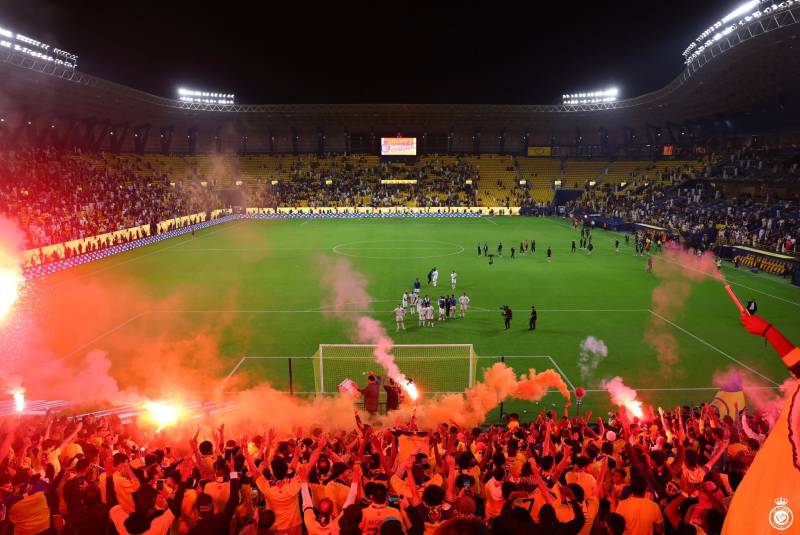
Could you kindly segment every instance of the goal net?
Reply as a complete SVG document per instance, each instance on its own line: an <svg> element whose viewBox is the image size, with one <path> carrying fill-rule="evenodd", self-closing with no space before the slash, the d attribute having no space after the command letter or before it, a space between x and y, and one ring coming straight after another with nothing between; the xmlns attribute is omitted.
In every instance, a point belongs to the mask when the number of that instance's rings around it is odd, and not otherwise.
<svg viewBox="0 0 800 535"><path fill-rule="evenodd" d="M394 345L391 351L399 368L406 376L414 381L422 391L429 394L461 392L474 384L476 371L476 357L472 344L422 344L420 345ZM315 387L318 393L336 393L338 385L345 379L351 379L360 384L365 383L364 374L370 370L383 376L383 369L375 360L373 353L376 345L342 344L321 344L314 358Z"/></svg>

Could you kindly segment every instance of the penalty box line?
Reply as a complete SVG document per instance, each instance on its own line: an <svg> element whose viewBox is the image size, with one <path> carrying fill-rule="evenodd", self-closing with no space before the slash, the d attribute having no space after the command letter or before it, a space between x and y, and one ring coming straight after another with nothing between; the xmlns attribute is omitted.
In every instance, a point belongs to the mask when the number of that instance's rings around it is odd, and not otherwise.
<svg viewBox="0 0 800 535"><path fill-rule="evenodd" d="M152 310L138 313L134 315L88 341L62 356L58 360L63 361L74 356L83 350L118 331L133 322L149 314L160 313L228 313L232 312L249 313L320 313L326 311L318 309L294 310L231 310ZM780 384L720 349L704 339L650 309L550 309L551 312L647 312L658 318L733 362L739 366L755 374L776 387ZM555 360L550 356L546 356L559 371L574 391L574 386ZM243 357L237 364L236 369L243 364L246 359L255 357ZM389 312L393 311L375 311L365 310L364 313ZM485 312L495 312L494 310L484 309ZM233 370L226 380L237 370ZM278 358L290 358L288 357L274 357ZM539 311L547 311L545 308Z"/></svg>
<svg viewBox="0 0 800 535"><path fill-rule="evenodd" d="M239 391L224 391L224 386L227 382L241 367L248 360L276 360L299 359L312 359L314 356L300 357L272 356L243 356L234 366L224 379L221 387L222 393L235 393ZM549 359L553 366L561 375L574 394L576 388L567 375L551 355L515 355L493 356L482 355L478 358L493 359L520 359L525 358ZM708 387L674 387L652 388L630 387L637 391L644 392L716 392L720 388L716 386ZM756 391L765 390L774 391L779 385L774 386L744 387L745 391L751 390ZM431 391L427 394L440 395L457 394L462 392L450 391ZM586 393L606 393L606 389L595 389L585 388ZM320 392L306 391L295 392L296 395L316 395Z"/></svg>
<svg viewBox="0 0 800 535"><path fill-rule="evenodd" d="M739 366L757 375L763 379L776 386L780 386L778 383L732 356L693 333L668 319L662 315L650 309L651 314L675 328L725 357Z"/></svg>
<svg viewBox="0 0 800 535"><path fill-rule="evenodd" d="M513 359L528 358L536 358L549 359L552 365L563 378L574 394L575 387L567 375L551 355L514 355L494 356L485 356L479 355L479 358Z"/></svg>
<svg viewBox="0 0 800 535"><path fill-rule="evenodd" d="M734 280L727 279L728 284L738 286L761 294L800 308L800 302L795 301L755 288ZM671 263L679 266L705 275L710 279L712 277L703 271L690 266L684 265L657 255L651 255L649 256L661 261ZM735 271L738 279L739 274L749 275L755 277L756 275L744 270ZM599 236L609 242L613 242L616 238L612 238L602 233ZM569 222L563 221L559 225L571 228ZM770 279L763 279L773 284L777 283L778 281ZM559 222L551 221L550 218L543 218L555 224L559 224ZM607 233L617 232L603 229L599 229ZM730 270L726 269L729 273L725 276L730 277Z"/></svg>

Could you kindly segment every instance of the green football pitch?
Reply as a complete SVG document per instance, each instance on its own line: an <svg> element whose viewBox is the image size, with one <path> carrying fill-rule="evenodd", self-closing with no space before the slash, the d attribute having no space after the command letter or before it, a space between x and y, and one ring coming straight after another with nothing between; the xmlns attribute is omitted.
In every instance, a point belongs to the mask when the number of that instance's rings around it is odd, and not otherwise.
<svg viewBox="0 0 800 535"><path fill-rule="evenodd" d="M194 396L220 388L218 383L197 386L191 379L193 369L242 388L264 380L285 391L289 386L289 356L292 360L292 386L296 392L314 392L317 381L312 358L321 344L352 344L352 323L330 315L321 278L325 263L344 257L367 278L372 304L363 306L364 313L379 319L397 344L472 344L477 357L477 373L502 358L519 372L555 368L571 387L584 386L588 391L583 407L598 413L610 409L609 399L599 383L618 374L648 403L666 406L712 400L716 391L712 379L715 372L738 367L770 387L789 377L781 362L763 341L746 333L720 283L709 280L696 284L683 306L661 324L679 345L679 361L666 373L659 369L655 351L645 340L647 326L654 315L651 294L660 281L646 270L646 259L635 256L621 235L600 230L594 231L594 254L570 253L570 242L580 234L561 218L510 218L307 220L240 220L213 226L192 236L179 237L65 271L36 282L37 311L48 330L43 342L55 355L78 366L83 354L96 349L107 353L112 363L111 372L123 386L152 385L154 376L175 393L191 382ZM440 270L440 289L449 290L449 273L458 272L457 296L466 291L471 300L468 316L421 329L413 316L407 316L407 330L395 334L393 309L417 276L423 282L422 294L440 295L426 284L426 275L434 265ZM741 300L756 298L762 315L795 341L800 341L800 289L783 280L726 265L723 270ZM435 379L448 390L462 388L465 380L464 362L431 360L419 380L422 385ZM582 378L578 365L581 341L591 335L606 342L609 353L589 375ZM558 395L552 393L538 404L510 400L505 409L528 413L564 406ZM478 244L488 243L491 253L502 240L506 251L491 264L476 252ZM523 240L536 240L536 253L509 259L509 251ZM363 369L337 370L335 362L326 366L326 373L362 381ZM511 330L504 331L500 308L505 303L515 311ZM540 311L536 332L528 331L527 316L532 303ZM175 377L175 354L187 379ZM544 252L550 244L554 260L547 264ZM622 241L620 253L614 252L614 239Z"/></svg>

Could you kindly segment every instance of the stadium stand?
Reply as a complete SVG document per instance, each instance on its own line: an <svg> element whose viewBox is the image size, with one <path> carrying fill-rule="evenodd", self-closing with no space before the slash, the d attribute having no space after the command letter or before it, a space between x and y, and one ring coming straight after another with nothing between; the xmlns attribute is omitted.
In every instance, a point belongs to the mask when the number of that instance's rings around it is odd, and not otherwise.
<svg viewBox="0 0 800 535"><path fill-rule="evenodd" d="M563 166L562 187L569 189L582 189L587 187L589 181L596 180L601 176L608 167L608 162L586 161L566 161Z"/></svg>
<svg viewBox="0 0 800 535"><path fill-rule="evenodd" d="M592 162L493 155L474 156L426 155L407 162L384 161L374 155L139 155L58 151L52 148L0 151L0 211L18 219L27 233L28 247L33 248L154 223L175 216L232 207L376 207L550 207L557 179L562 181L561 189L582 191L581 199L569 203L568 209L592 212L633 222L645 222L671 229L708 244L745 244L782 252L795 252L798 223L796 202L773 202L766 197L751 194L752 182L743 184L749 194L725 193L723 185L733 187L729 175L760 181L797 176L797 159L785 154L776 160L760 153L744 160L741 153L697 160ZM240 197L227 195L226 191L241 192Z"/></svg>
<svg viewBox="0 0 800 535"><path fill-rule="evenodd" d="M553 198L554 181L560 179L562 175L561 166L561 162L557 160L537 158L519 157L517 160L521 178L527 180L530 187L530 195L533 202L540 203L550 203Z"/></svg>

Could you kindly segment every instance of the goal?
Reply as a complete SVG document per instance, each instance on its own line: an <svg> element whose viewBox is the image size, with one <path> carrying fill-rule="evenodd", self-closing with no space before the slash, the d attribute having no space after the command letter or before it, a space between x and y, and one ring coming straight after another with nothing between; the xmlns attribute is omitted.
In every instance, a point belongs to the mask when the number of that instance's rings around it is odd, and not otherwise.
<svg viewBox="0 0 800 535"><path fill-rule="evenodd" d="M400 370L417 384L423 392L430 394L461 392L474 384L475 380L477 359L472 344L421 344L417 345L394 345L391 351ZM375 360L373 352L377 346L362 344L321 344L314 358L315 385L318 393L334 393L342 380L350 378L363 386L364 380L363 375L370 370L382 375L384 370Z"/></svg>

